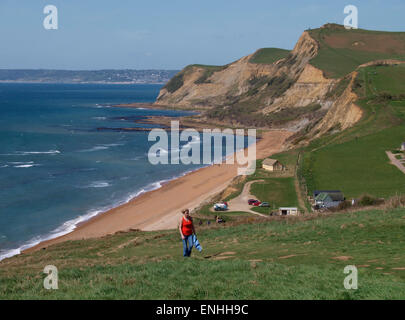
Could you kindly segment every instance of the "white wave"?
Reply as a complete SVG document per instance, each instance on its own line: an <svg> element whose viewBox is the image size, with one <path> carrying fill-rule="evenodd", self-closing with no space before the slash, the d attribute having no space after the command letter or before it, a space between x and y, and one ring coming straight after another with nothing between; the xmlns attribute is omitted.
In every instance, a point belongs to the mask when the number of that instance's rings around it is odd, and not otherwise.
<svg viewBox="0 0 405 320"><path fill-rule="evenodd" d="M92 148L88 149L80 150L77 152L92 152L96 151L105 150L109 149L111 147L122 146L125 144L117 143L113 143L111 144L103 144L97 145Z"/></svg>
<svg viewBox="0 0 405 320"><path fill-rule="evenodd" d="M14 153L12 153L0 154L2 156L24 156L28 155L45 154L52 154L52 155L56 154L60 154L61 152L58 150L50 150L48 151L17 151Z"/></svg>
<svg viewBox="0 0 405 320"><path fill-rule="evenodd" d="M32 167L39 166L39 164L26 164L22 165L17 165L13 167L15 168L28 168Z"/></svg>
<svg viewBox="0 0 405 320"><path fill-rule="evenodd" d="M125 144L121 143L112 143L110 144L102 144L102 146L111 147L122 146Z"/></svg>
<svg viewBox="0 0 405 320"><path fill-rule="evenodd" d="M110 183L109 183L105 181L95 181L93 182L89 185L84 188L103 188L111 186Z"/></svg>
<svg viewBox="0 0 405 320"><path fill-rule="evenodd" d="M35 162L31 161L27 161L29 162L9 162L9 164L17 165L24 164L32 164Z"/></svg>
<svg viewBox="0 0 405 320"><path fill-rule="evenodd" d="M8 165L4 165L0 167L1 168L5 168L10 166Z"/></svg>
<svg viewBox="0 0 405 320"><path fill-rule="evenodd" d="M92 148L88 149L80 150L77 152L92 152L101 150L105 150L109 148L109 147L104 146L100 145L101 146L96 146Z"/></svg>
<svg viewBox="0 0 405 320"><path fill-rule="evenodd" d="M21 248L16 248L18 249L7 250L9 251L3 251L6 252L2 254L0 250L0 261L2 261L4 259L9 258L13 256L17 255L21 253Z"/></svg>
<svg viewBox="0 0 405 320"><path fill-rule="evenodd" d="M104 117L92 117L92 119L97 120L105 120L108 118Z"/></svg>
<svg viewBox="0 0 405 320"><path fill-rule="evenodd" d="M5 253L0 252L0 261L7 258L20 254L23 251L27 249L35 246L42 242L62 236L71 232L75 230L78 224L88 220L102 212L103 212L103 209L99 210L95 210L91 211L84 215L68 221L64 223L59 227L52 231L48 235L42 236L38 236L33 238L18 248L14 249L6 250L2 251Z"/></svg>
<svg viewBox="0 0 405 320"><path fill-rule="evenodd" d="M26 155L41 154L58 154L62 153L58 150L50 150L48 151L16 151L16 154L22 155Z"/></svg>

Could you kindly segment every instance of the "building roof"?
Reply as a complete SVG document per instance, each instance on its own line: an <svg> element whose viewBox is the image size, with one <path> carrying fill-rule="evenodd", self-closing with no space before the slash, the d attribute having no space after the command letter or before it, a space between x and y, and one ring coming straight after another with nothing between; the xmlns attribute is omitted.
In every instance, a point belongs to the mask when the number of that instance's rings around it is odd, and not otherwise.
<svg viewBox="0 0 405 320"><path fill-rule="evenodd" d="M280 207L279 210L298 210L298 208L296 207Z"/></svg>
<svg viewBox="0 0 405 320"><path fill-rule="evenodd" d="M325 192L322 192L316 196L315 199L317 201L324 201L328 199L328 197L331 201L332 199L329 195L329 194Z"/></svg>
<svg viewBox="0 0 405 320"><path fill-rule="evenodd" d="M342 192L337 192L333 193L328 193L332 200L335 201L344 201L345 199L345 198Z"/></svg>
<svg viewBox="0 0 405 320"><path fill-rule="evenodd" d="M268 158L262 161L264 162L261 164L266 165L273 165L277 163L278 161L279 160Z"/></svg>
<svg viewBox="0 0 405 320"><path fill-rule="evenodd" d="M315 198L321 193L329 193L327 194L336 193L343 193L339 190L314 190L313 195L314 193L314 198Z"/></svg>
<svg viewBox="0 0 405 320"><path fill-rule="evenodd" d="M342 192L338 191L323 191L316 195L315 198L316 201L326 201L328 198L332 201L342 201L344 200L344 196ZM315 191L314 194L315 196Z"/></svg>

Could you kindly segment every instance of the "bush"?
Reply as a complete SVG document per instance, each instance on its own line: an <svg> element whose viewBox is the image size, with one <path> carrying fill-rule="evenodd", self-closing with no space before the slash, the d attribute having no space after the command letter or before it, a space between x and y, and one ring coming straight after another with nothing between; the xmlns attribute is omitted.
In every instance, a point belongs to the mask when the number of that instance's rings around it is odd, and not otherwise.
<svg viewBox="0 0 405 320"><path fill-rule="evenodd" d="M361 196L359 200L358 199L358 204L362 206L368 206L375 205L377 203L377 199L372 196L366 194L366 195Z"/></svg>
<svg viewBox="0 0 405 320"><path fill-rule="evenodd" d="M337 207L338 210L341 211L339 210L344 210L348 208L352 207L351 201L345 200L346 201L342 201Z"/></svg>
<svg viewBox="0 0 405 320"><path fill-rule="evenodd" d="M181 72L176 75L166 84L165 89L171 93L173 93L183 86L184 82L183 77L183 72Z"/></svg>

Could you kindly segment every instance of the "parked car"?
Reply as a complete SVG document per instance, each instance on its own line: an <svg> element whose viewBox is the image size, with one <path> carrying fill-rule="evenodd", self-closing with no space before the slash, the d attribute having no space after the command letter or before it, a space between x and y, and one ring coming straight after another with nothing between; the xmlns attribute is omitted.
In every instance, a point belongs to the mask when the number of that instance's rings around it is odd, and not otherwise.
<svg viewBox="0 0 405 320"><path fill-rule="evenodd" d="M258 200L251 205L255 206L260 206L262 202Z"/></svg>
<svg viewBox="0 0 405 320"><path fill-rule="evenodd" d="M224 211L228 210L228 206L226 202L222 202L214 204L214 210L217 211Z"/></svg>
<svg viewBox="0 0 405 320"><path fill-rule="evenodd" d="M260 200L254 199L249 199L248 202L249 205L253 205L255 203L259 201Z"/></svg>
<svg viewBox="0 0 405 320"><path fill-rule="evenodd" d="M262 202L260 205L260 207L270 207L270 204L267 202Z"/></svg>

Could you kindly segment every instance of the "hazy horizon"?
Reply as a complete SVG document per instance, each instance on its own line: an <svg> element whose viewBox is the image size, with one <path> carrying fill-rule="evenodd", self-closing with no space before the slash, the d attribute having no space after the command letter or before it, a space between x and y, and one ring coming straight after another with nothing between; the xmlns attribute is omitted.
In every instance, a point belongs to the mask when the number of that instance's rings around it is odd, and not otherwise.
<svg viewBox="0 0 405 320"><path fill-rule="evenodd" d="M405 31L403 16L405 4L402 0L373 1L359 0L326 2L322 0L309 0L305 1L291 0L287 6L276 1L264 0L256 0L249 2L238 0L232 2L208 0L204 2L194 3L183 0L150 2L123 0L118 3L106 0L71 1L55 0L21 1L3 0L0 4L0 36L2 47L0 54L0 69L61 70L87 71L96 70L179 70L190 64L224 65L252 53L259 48L272 47L292 49L302 32L309 28L316 28L326 23L342 23L346 16L343 12L345 6L351 4L357 6L359 11L359 28L386 31ZM42 23L47 15L43 12L46 5L55 5L58 10L58 30L45 30Z"/></svg>

